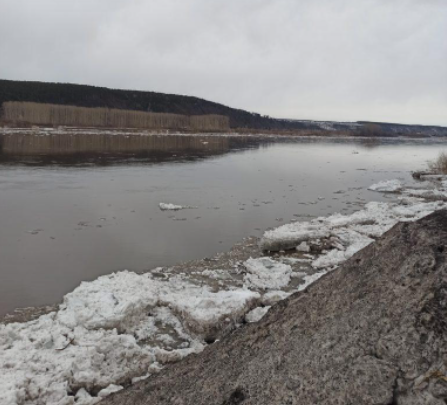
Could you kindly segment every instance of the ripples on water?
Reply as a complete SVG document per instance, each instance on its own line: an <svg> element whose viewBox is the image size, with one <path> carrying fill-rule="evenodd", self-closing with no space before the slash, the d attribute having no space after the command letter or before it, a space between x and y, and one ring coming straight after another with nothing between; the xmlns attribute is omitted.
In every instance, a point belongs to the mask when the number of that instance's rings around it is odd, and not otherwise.
<svg viewBox="0 0 447 405"><path fill-rule="evenodd" d="M84 280L91 280L102 274L125 269L140 271L207 256L229 249L233 244L250 235L260 236L265 229L295 220L338 212L348 213L357 209L366 201L387 199L383 195L367 191L366 187L380 180L396 178L411 182L411 171L425 168L427 160L433 159L447 145L439 141L427 140L419 141L326 139L309 138L296 140L280 139L261 142L254 138L165 136L103 135L102 139L78 135L40 136L11 134L3 136L3 152L0 159L0 315L17 307L32 306L54 303ZM173 212L159 210L159 202L179 204L196 208Z"/></svg>

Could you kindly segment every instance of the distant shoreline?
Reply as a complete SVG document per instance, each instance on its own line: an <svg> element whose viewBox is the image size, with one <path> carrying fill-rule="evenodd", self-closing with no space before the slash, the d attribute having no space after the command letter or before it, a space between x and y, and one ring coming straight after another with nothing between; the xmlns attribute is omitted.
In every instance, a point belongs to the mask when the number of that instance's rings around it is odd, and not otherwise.
<svg viewBox="0 0 447 405"><path fill-rule="evenodd" d="M23 126L5 125L0 123L0 135L11 134L23 134L46 135L69 134L73 135L80 134L86 134L93 135L97 134L130 135L155 136L202 136L225 137L244 137L264 139L268 138L275 139L318 138L340 138L364 140L369 140L410 139L447 139L447 129L445 134L439 135L410 134L400 135L384 135L378 136L374 135L366 136L344 131L302 130L290 131L264 130L244 128L238 129L230 129L229 131L219 132L161 129L122 128L62 126L58 127L29 125Z"/></svg>

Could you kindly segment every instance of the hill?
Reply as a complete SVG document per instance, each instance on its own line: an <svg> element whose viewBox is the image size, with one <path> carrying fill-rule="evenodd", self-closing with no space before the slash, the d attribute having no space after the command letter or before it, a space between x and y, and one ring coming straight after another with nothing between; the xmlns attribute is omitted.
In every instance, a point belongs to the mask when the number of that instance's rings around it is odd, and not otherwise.
<svg viewBox="0 0 447 405"><path fill-rule="evenodd" d="M85 85L62 83L50 83L30 81L22 81L0 80L0 105L8 101L17 101L66 105L82 107L104 107L112 109L130 110L160 113L171 113L185 115L206 115L211 114L227 116L230 121L230 128L242 130L292 132L312 131L320 134L329 133L337 133L361 136L447 136L447 128L436 126L410 125L386 123L317 121L277 119L239 109L233 108L217 103L195 97L171 94L130 90L123 90Z"/></svg>
<svg viewBox="0 0 447 405"><path fill-rule="evenodd" d="M279 129L300 129L310 127L298 121L292 122L272 119L258 114L236 109L195 97L161 93L113 89L83 85L59 83L29 82L20 81L0 80L0 104L9 101L20 101L78 106L83 107L102 107L160 113L172 113L186 115L202 115L211 114L224 115L230 117L230 128Z"/></svg>

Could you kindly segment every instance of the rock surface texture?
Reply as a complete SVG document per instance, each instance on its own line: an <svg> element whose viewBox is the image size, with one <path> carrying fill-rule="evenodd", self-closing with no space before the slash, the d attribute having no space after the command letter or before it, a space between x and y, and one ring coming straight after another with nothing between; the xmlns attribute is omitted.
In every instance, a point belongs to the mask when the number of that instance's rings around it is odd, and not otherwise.
<svg viewBox="0 0 447 405"><path fill-rule="evenodd" d="M355 255L337 270L328 274L307 289L275 305L259 323L247 325L205 349L203 353L191 356L180 362L167 367L158 374L105 399L101 404L237 405L336 404L414 405L419 404L446 405L447 398L447 211L440 211L414 223L398 224L377 241Z"/></svg>

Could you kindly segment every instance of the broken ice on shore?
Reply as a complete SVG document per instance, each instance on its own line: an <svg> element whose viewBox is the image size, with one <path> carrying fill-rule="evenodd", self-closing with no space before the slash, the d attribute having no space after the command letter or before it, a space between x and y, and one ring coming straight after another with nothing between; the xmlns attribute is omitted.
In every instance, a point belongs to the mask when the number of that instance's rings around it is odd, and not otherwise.
<svg viewBox="0 0 447 405"><path fill-rule="evenodd" d="M381 181L381 182L374 184L369 187L368 186L368 190L382 192L396 192L402 190L402 183L400 180L396 179L392 179L392 180Z"/></svg>
<svg viewBox="0 0 447 405"><path fill-rule="evenodd" d="M106 396L156 372L168 363L181 360L184 356L201 351L208 344L213 342L246 322L256 322L266 315L271 305L297 291L301 291L372 242L399 221L413 221L439 209L447 207L443 197L447 192L445 179L430 190L407 191L403 186L395 202L370 202L361 210L351 215L336 214L303 222L296 222L265 232L260 244L263 251L280 251L292 249L300 258L263 257L251 258L237 266L219 269L202 269L189 273L177 273L169 269L159 268L144 274L125 271L101 277L91 282L85 282L66 296L57 311L44 315L33 321L0 325L0 404L95 404ZM294 286L296 279L301 282Z"/></svg>
<svg viewBox="0 0 447 405"><path fill-rule="evenodd" d="M294 249L302 250L303 244L310 246L310 250L317 253L318 257L311 262L314 269L331 268L350 258L354 254L368 245L400 221L415 221L439 209L446 208L447 191L444 183L436 184L438 188L431 190L415 189L403 189L401 183L397 179L390 182L380 182L374 188L385 192L402 188L402 194L394 203L376 202L367 203L364 208L350 215L335 214L330 216L317 218L307 222L296 222L285 225L264 233L260 245L263 251L272 252Z"/></svg>
<svg viewBox="0 0 447 405"><path fill-rule="evenodd" d="M0 404L93 404L101 397L115 390L117 385L126 386L134 379L151 373L162 365L180 359L186 355L201 351L208 336L217 335L220 330L229 329L243 320L245 314L258 305L260 294L246 289L224 289L215 291L208 285L201 286L179 275L167 275L165 279L159 279L150 273L138 275L132 272L124 271L83 283L71 293L67 294L58 310L27 323L13 323L0 326L0 372L3 377L0 381Z"/></svg>

